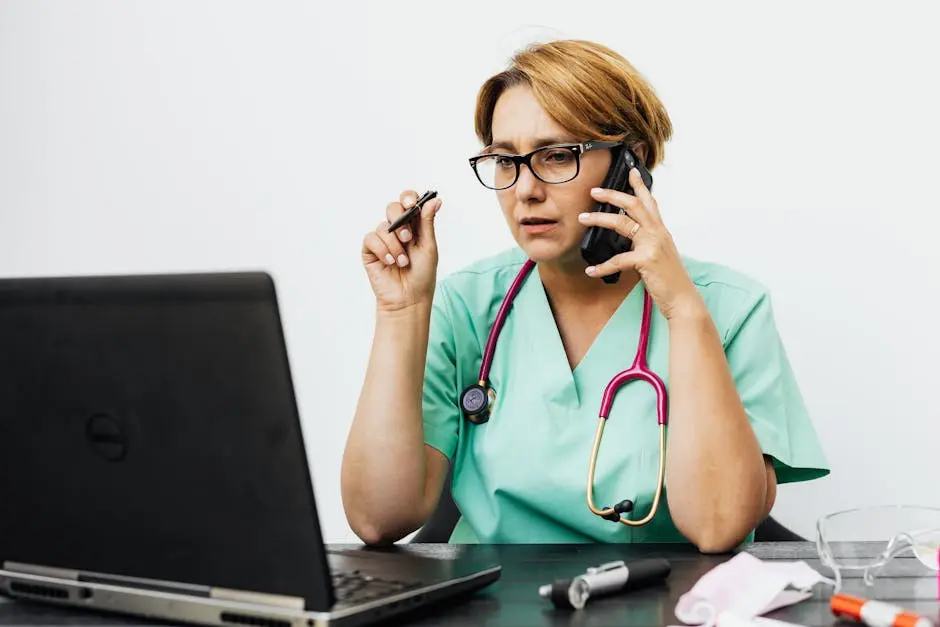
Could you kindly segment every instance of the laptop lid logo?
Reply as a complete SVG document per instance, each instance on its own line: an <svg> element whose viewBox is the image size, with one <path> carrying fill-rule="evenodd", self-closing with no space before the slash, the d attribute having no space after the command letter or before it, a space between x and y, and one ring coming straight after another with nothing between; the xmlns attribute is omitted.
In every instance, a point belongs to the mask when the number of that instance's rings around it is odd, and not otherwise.
<svg viewBox="0 0 940 627"><path fill-rule="evenodd" d="M86 436L93 450L104 459L114 462L123 460L126 455L127 448L125 436L121 427L117 420L105 414L97 414L90 417L86 424Z"/></svg>

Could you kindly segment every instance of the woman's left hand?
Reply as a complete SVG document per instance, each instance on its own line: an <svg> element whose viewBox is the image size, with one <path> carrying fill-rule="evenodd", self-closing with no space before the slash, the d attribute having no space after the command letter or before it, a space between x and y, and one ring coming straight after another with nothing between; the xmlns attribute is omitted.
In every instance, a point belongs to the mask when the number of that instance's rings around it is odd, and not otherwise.
<svg viewBox="0 0 940 627"><path fill-rule="evenodd" d="M644 183L638 171L634 167L628 176L636 196L610 189L594 188L591 193L593 198L600 202L607 202L624 210L626 214L595 212L584 213L579 216L580 223L587 227L598 226L613 230L633 241L632 250L615 256L601 264L587 268L586 273L593 277L601 277L621 271L637 270L653 300L667 319L686 314L697 315L705 311L704 302L687 272L670 233L662 222L657 203Z"/></svg>

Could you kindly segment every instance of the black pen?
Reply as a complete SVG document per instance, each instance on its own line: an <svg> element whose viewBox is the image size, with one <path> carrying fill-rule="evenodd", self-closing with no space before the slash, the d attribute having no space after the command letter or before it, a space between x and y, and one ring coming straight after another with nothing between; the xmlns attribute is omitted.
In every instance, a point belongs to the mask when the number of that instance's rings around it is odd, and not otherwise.
<svg viewBox="0 0 940 627"><path fill-rule="evenodd" d="M615 594L665 580L671 572L671 564L667 561L659 558L633 561L629 564L623 561L616 561L589 568L586 572L571 579L562 579L539 587L539 593L541 597L550 599L556 608L583 609L589 598Z"/></svg>
<svg viewBox="0 0 940 627"><path fill-rule="evenodd" d="M388 228L388 232L390 233L399 228L406 223L417 213L418 213L426 202L436 197L438 192L434 191L427 191L419 198L417 200L413 206L397 218Z"/></svg>

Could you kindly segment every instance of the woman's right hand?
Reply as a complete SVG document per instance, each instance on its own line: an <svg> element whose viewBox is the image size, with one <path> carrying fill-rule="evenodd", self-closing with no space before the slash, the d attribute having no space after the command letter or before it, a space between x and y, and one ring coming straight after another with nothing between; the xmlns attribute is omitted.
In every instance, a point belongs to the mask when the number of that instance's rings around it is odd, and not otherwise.
<svg viewBox="0 0 940 627"><path fill-rule="evenodd" d="M398 202L389 203L386 208L386 219L364 237L362 248L362 260L377 300L377 308L382 311L400 311L419 304L430 305L435 287L438 255L434 229L434 218L442 203L439 197L428 201L422 208L421 213L392 233L388 233L388 227L395 219L414 204L419 195L410 189L401 194Z"/></svg>

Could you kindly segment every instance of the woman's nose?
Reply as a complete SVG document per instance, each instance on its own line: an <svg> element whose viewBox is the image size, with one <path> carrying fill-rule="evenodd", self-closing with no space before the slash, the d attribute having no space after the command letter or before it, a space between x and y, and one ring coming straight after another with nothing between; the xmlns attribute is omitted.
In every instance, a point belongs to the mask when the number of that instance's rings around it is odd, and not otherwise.
<svg viewBox="0 0 940 627"><path fill-rule="evenodd" d="M542 189L542 182L535 176L527 165L524 164L520 166L519 175L515 185L517 197L520 200L524 201L534 197L541 197Z"/></svg>

